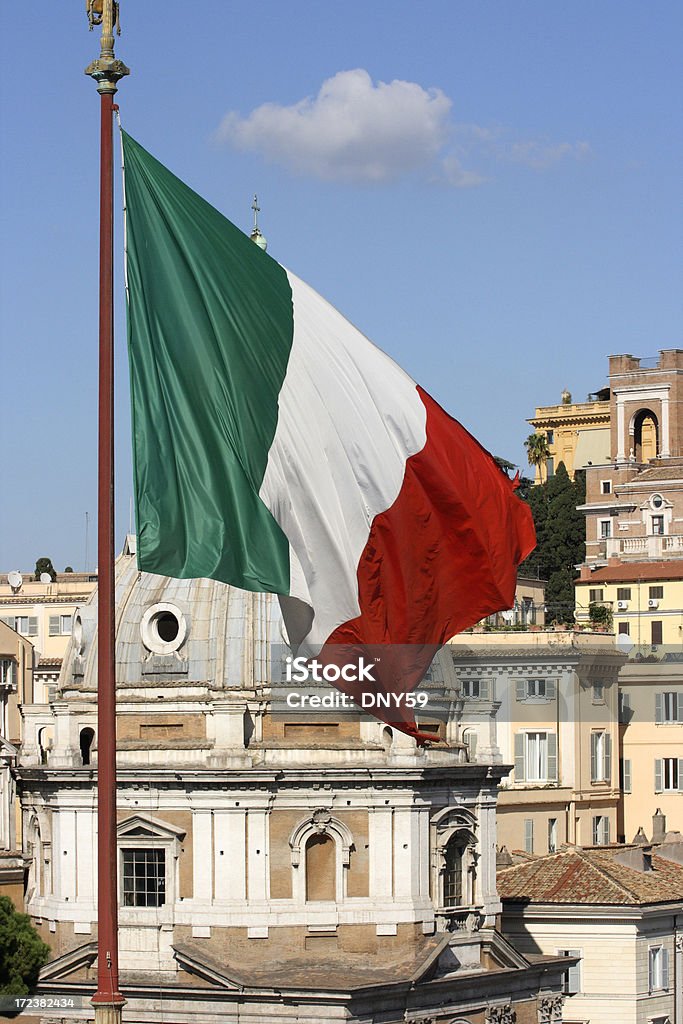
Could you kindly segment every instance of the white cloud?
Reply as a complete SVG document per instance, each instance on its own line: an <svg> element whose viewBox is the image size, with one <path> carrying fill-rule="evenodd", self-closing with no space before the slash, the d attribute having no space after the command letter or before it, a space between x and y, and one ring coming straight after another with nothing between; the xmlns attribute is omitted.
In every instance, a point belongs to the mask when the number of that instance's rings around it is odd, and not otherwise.
<svg viewBox="0 0 683 1024"><path fill-rule="evenodd" d="M588 155L591 147L585 142L571 143L567 142L557 143L551 143L539 141L513 142L504 150L504 154L510 161L523 164L535 170L541 171L546 169L566 157L580 159Z"/></svg>
<svg viewBox="0 0 683 1024"><path fill-rule="evenodd" d="M440 172L435 176L434 180L443 182L454 187L461 188L475 187L485 182L488 179L474 171L470 171L464 168L459 158L453 154L449 154L441 160L440 168Z"/></svg>
<svg viewBox="0 0 683 1024"><path fill-rule="evenodd" d="M324 81L317 95L287 106L275 103L263 104L244 117L233 111L224 117L216 133L217 139L243 151L254 152L297 173L331 181L364 182L383 182L420 172L431 181L458 188L475 187L491 179L480 167L490 170L494 164L518 163L541 173L565 158L579 159L591 152L587 142L552 142L545 140L513 140L508 129L496 124L490 127L469 123L452 123L451 115L452 100L437 88L426 89L416 83L399 80L374 83L366 69L345 70Z"/></svg>
<svg viewBox="0 0 683 1024"><path fill-rule="evenodd" d="M317 96L306 98L290 106L267 103L257 108L244 118L233 112L226 115L218 131L218 137L241 149L256 152L295 171L328 180L386 181L432 165L447 141L451 100L438 89L425 90L419 84L398 80L374 83L366 70L341 71L324 82Z"/></svg>

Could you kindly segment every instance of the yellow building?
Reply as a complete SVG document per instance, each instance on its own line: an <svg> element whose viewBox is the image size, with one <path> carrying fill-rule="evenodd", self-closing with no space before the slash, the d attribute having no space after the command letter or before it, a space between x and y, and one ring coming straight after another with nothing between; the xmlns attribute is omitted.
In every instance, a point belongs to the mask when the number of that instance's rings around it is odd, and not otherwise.
<svg viewBox="0 0 683 1024"><path fill-rule="evenodd" d="M646 658L636 646L620 672L620 773L623 798L620 810L619 834L631 842L641 828L649 836L650 824L661 810L671 830L683 832L683 655L665 648Z"/></svg>
<svg viewBox="0 0 683 1024"><path fill-rule="evenodd" d="M553 474L560 462L564 463L570 478L574 479L575 471L591 465L601 464L609 460L610 444L610 411L609 388L605 388L594 396L595 400L582 403L574 403L568 391L563 392L561 404L537 408L535 416L527 421L534 427L535 432L545 437L550 454L546 464L536 467L535 483L540 483Z"/></svg>
<svg viewBox="0 0 683 1024"><path fill-rule="evenodd" d="M576 600L575 618L580 624L589 622L591 604L605 605L612 611L614 634L642 649L641 654L650 654L653 648L669 648L673 651L683 651L683 558L667 561L635 562L616 562L594 570L587 566L582 567L581 575L575 586Z"/></svg>

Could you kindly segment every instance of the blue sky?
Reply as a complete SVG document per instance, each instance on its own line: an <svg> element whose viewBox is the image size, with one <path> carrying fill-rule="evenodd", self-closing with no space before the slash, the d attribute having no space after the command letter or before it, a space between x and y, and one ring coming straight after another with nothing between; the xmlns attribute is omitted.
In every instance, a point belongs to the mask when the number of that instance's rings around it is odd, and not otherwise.
<svg viewBox="0 0 683 1024"><path fill-rule="evenodd" d="M576 0L562 4L539 0L345 1L206 0L200 4L123 0L117 53L133 70L117 94L125 129L242 228L250 230L252 195L258 192L270 253L315 287L405 368L492 451L521 464L534 406L557 402L564 386L579 400L605 383L608 353L647 355L681 344L681 52L683 9L675 0ZM1 126L0 208L3 248L0 272L0 435L5 492L0 515L0 571L32 568L37 557L49 554L58 569L86 567L85 513L90 513L88 568L95 567L96 468L98 96L82 68L99 53L99 35L89 34L81 0L74 0L49 15L29 4L4 4L0 10ZM117 548L129 526L131 474L120 229L117 250Z"/></svg>

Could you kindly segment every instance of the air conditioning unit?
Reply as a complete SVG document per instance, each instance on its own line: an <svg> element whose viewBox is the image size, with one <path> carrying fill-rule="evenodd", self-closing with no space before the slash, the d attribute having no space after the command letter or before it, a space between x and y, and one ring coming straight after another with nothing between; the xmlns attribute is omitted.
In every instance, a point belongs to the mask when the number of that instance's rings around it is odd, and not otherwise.
<svg viewBox="0 0 683 1024"><path fill-rule="evenodd" d="M621 600L617 602L617 606L618 610L625 610L629 607L629 602L624 600Z"/></svg>
<svg viewBox="0 0 683 1024"><path fill-rule="evenodd" d="M659 601L656 599L649 599L648 602L648 608L653 609L657 609L659 606Z"/></svg>

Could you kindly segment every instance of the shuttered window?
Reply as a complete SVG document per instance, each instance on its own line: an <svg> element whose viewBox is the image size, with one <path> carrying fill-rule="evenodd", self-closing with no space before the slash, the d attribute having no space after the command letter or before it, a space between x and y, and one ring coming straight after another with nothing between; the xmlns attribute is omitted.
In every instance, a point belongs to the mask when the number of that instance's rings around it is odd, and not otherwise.
<svg viewBox="0 0 683 1024"><path fill-rule="evenodd" d="M570 995L575 994L581 991L581 984L580 963L569 968L563 975L563 979L562 990L564 994ZM582 951L575 949L562 949L557 951L557 956L576 957L582 957Z"/></svg>
<svg viewBox="0 0 683 1024"><path fill-rule="evenodd" d="M534 845L534 823L533 819L524 819L524 846L525 852L532 854Z"/></svg>
<svg viewBox="0 0 683 1024"><path fill-rule="evenodd" d="M610 841L610 837L609 818L605 815L598 815L593 817L593 845L607 845Z"/></svg>
<svg viewBox="0 0 683 1024"><path fill-rule="evenodd" d="M677 791L683 789L683 758L659 758L655 760L655 792L670 791Z"/></svg>
<svg viewBox="0 0 683 1024"><path fill-rule="evenodd" d="M620 787L623 793L632 793L631 759L629 759L620 759Z"/></svg>
<svg viewBox="0 0 683 1024"><path fill-rule="evenodd" d="M524 732L515 734L515 781L542 782L552 782L557 781L558 774L557 755L557 737L555 733L547 732Z"/></svg>
<svg viewBox="0 0 683 1024"><path fill-rule="evenodd" d="M591 733L591 780L593 783L600 782L608 782L611 778L611 738L610 734L604 731L597 732L595 731Z"/></svg>
<svg viewBox="0 0 683 1024"><path fill-rule="evenodd" d="M662 946L649 947L649 989L650 993L658 991L667 991L669 988L669 957L668 950Z"/></svg>

